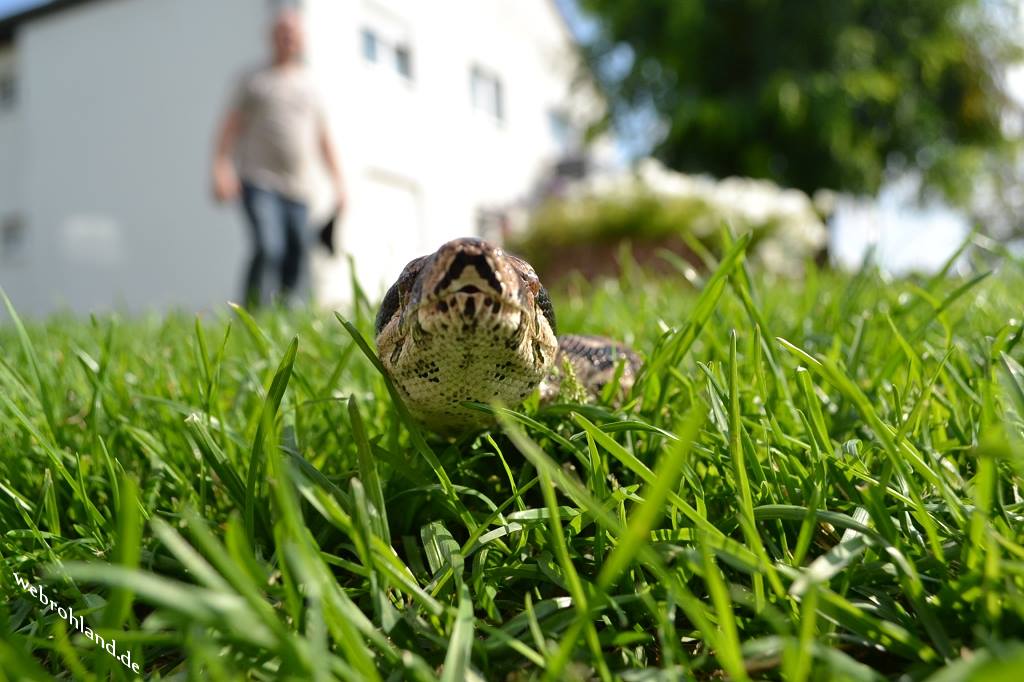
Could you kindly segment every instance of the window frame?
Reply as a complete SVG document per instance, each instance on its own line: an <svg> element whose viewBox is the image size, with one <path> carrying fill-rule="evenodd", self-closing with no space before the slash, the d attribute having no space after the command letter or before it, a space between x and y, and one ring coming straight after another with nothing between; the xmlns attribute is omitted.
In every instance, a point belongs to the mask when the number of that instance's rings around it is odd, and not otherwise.
<svg viewBox="0 0 1024 682"><path fill-rule="evenodd" d="M470 98L473 109L483 113L502 125L507 124L507 108L504 82L500 74L497 70L485 66L477 62L473 62L470 67ZM486 91L482 87L486 85Z"/></svg>

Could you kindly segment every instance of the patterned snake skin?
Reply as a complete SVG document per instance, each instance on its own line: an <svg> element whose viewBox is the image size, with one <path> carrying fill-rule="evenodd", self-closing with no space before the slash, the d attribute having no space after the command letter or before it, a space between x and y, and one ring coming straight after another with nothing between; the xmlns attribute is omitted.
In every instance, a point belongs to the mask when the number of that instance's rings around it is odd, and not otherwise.
<svg viewBox="0 0 1024 682"><path fill-rule="evenodd" d="M465 238L445 243L435 253L412 260L386 293L376 319L376 342L382 364L414 417L430 429L443 434L457 434L487 427L493 422L486 413L463 406L463 402L499 403L516 406L540 386L542 400L552 400L559 394L564 364L567 359L579 383L592 395L597 395L621 368L620 389L631 388L640 364L638 356L625 345L602 337L570 335L556 337L555 317L550 298L529 263L479 239Z"/></svg>

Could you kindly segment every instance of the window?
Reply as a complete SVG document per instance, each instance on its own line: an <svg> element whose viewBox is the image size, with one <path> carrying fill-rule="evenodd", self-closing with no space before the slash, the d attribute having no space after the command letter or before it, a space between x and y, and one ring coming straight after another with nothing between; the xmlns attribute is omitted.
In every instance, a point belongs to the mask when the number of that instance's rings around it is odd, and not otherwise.
<svg viewBox="0 0 1024 682"><path fill-rule="evenodd" d="M409 48L404 45L399 45L395 47L395 66L398 73L407 79L411 80L412 76L411 59Z"/></svg>
<svg viewBox="0 0 1024 682"><path fill-rule="evenodd" d="M407 81L411 81L413 77L413 70L411 50L407 41L395 38L389 39L376 30L368 28L363 28L361 41L363 57L367 63L374 64L393 71Z"/></svg>
<svg viewBox="0 0 1024 682"><path fill-rule="evenodd" d="M13 50L5 50L0 47L0 111L7 109L11 109L15 106L17 97L17 85L14 56Z"/></svg>
<svg viewBox="0 0 1024 682"><path fill-rule="evenodd" d="M470 82L472 103L475 108L489 114L499 121L505 121L503 85L497 74L475 64L471 69Z"/></svg>
<svg viewBox="0 0 1024 682"><path fill-rule="evenodd" d="M362 50L365 61L373 63L378 61L378 42L376 34L372 30L364 28L362 32Z"/></svg>
<svg viewBox="0 0 1024 682"><path fill-rule="evenodd" d="M548 111L548 118L549 128L557 149L560 154L565 154L572 150L576 145L575 132L569 117L564 111L556 110Z"/></svg>
<svg viewBox="0 0 1024 682"><path fill-rule="evenodd" d="M6 261L17 257L18 253L23 249L26 235L25 223L22 217L18 214L9 214L0 219L0 255Z"/></svg>
<svg viewBox="0 0 1024 682"><path fill-rule="evenodd" d="M16 81L13 74L4 74L0 73L0 110L7 109L11 109L15 106L17 94L16 85Z"/></svg>

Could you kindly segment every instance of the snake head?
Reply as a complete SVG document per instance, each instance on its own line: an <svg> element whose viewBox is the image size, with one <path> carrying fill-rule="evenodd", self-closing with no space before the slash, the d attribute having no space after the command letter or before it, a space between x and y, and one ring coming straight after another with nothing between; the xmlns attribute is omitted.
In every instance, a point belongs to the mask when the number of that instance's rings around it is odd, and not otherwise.
<svg viewBox="0 0 1024 682"><path fill-rule="evenodd" d="M432 333L458 324L471 328L487 321L500 318L503 324L518 327L523 313L533 317L541 316L538 324L549 328L552 335L556 333L555 317L549 296L532 267L523 260L483 240L472 238L462 238L445 243L434 253L411 261L385 296L377 315L375 332L379 337L388 325L398 325L402 330L417 333Z"/></svg>
<svg viewBox="0 0 1024 682"><path fill-rule="evenodd" d="M405 395L411 410L426 423L442 424L447 429L478 415L460 406L463 401L486 402L497 401L514 404L531 392L552 367L557 349L554 314L548 295L530 264L479 238L462 238L445 243L435 253L411 261L385 296L376 320L377 345L385 369Z"/></svg>
<svg viewBox="0 0 1024 682"><path fill-rule="evenodd" d="M554 331L554 314L548 296L532 267L524 261L487 242L471 237L451 241L441 246L425 266L420 281L420 305L416 311L417 320L424 329L431 329L454 318L470 326L501 316L505 324L515 327L519 325L519 314L535 316L539 312Z"/></svg>

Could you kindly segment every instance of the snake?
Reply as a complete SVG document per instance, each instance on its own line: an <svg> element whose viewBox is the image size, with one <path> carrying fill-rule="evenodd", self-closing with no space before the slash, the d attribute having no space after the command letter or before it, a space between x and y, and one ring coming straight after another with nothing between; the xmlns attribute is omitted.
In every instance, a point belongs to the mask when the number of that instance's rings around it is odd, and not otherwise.
<svg viewBox="0 0 1024 682"><path fill-rule="evenodd" d="M488 241L468 237L448 241L432 253L410 261L384 295L375 319L375 340L382 367L414 419L435 433L452 435L485 429L494 424L494 414L472 407L468 402L517 406L538 390L543 404L557 400L570 372L587 400L600 397L609 383L617 380L619 396L630 390L641 367L640 357L626 344L603 336L571 334L557 336L555 313L550 296L529 262Z"/></svg>

